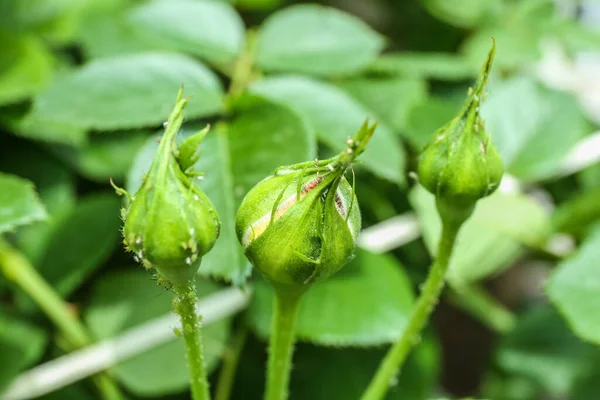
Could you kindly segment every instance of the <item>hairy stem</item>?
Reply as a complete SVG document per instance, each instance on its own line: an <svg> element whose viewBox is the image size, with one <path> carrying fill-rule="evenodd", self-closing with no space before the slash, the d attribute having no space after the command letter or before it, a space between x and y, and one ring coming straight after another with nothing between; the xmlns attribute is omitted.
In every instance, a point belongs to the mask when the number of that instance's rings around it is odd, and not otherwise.
<svg viewBox="0 0 600 400"><path fill-rule="evenodd" d="M437 302L444 284L444 279L459 228L460 224L444 223L441 237L436 258L430 270L420 296L413 310L406 327L400 339L390 349L381 363L376 373L362 397L361 400L378 400L383 399L407 357L413 346L419 341L420 333L426 324Z"/></svg>
<svg viewBox="0 0 600 400"><path fill-rule="evenodd" d="M209 386L204 363L200 326L200 319L197 314L196 309L197 296L194 283L190 283L173 287L176 295L176 300L174 304L175 312L180 315L182 326L182 333L185 343L190 378L192 397L193 400L210 400Z"/></svg>
<svg viewBox="0 0 600 400"><path fill-rule="evenodd" d="M265 400L285 400L288 396L288 390L295 335L295 328L298 306L302 293L280 291L276 291L274 302L273 322L270 340Z"/></svg>
<svg viewBox="0 0 600 400"><path fill-rule="evenodd" d="M246 322L241 320L241 324L233 335L230 345L224 352L222 366L216 390L215 400L229 400L230 398L240 357L248 336L248 328Z"/></svg>
<svg viewBox="0 0 600 400"><path fill-rule="evenodd" d="M93 342L90 335L85 327L77 317L69 310L69 306L39 274L26 257L0 238L0 269L6 278L14 283L30 296L40 308L57 327L64 338L65 345L72 349L78 349L89 345ZM122 396L115 382L107 374L100 374L94 377L94 381L105 400L120 400Z"/></svg>

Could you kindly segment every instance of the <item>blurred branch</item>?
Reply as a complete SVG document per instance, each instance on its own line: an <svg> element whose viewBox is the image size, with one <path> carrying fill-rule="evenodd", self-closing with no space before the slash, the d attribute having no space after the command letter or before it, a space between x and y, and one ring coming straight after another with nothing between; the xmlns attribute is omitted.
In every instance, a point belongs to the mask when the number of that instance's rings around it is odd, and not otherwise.
<svg viewBox="0 0 600 400"><path fill-rule="evenodd" d="M357 241L357 246L375 253L383 253L395 249L416 239L420 236L420 229L418 221L414 214L410 212L390 218L378 224L363 230L360 235Z"/></svg>

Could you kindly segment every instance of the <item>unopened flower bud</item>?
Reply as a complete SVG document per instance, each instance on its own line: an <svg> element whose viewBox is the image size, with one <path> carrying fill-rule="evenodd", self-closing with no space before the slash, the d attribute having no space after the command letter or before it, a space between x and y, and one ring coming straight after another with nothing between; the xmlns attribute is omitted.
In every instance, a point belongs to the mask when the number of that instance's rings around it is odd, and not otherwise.
<svg viewBox="0 0 600 400"><path fill-rule="evenodd" d="M342 268L353 256L356 241L361 225L360 209L352 187L344 177L344 173L358 154L362 153L375 128L365 123L357 135L357 139L347 145L351 152L345 151L330 160L309 162L279 168L275 173L257 184L245 197L239 209L236 220L236 232L249 260L276 288L287 290L303 290L313 283L328 277Z"/></svg>
<svg viewBox="0 0 600 400"><path fill-rule="evenodd" d="M138 191L132 196L124 214L125 221L123 231L125 245L146 268L155 268L159 275L174 284L184 284L193 278L200 265L201 257L212 248L219 234L220 222L216 210L206 195L191 181L194 176L193 165L198 157L196 150L207 129L185 140L180 147L176 147L175 139L183 120L183 111L188 99L182 99L180 91L175 108L170 116L158 150L151 167ZM123 189L116 188L118 192L125 193Z"/></svg>
<svg viewBox="0 0 600 400"><path fill-rule="evenodd" d="M480 107L495 51L495 41L482 69L474 89L469 91L467 100L457 116L437 131L431 141L424 149L419 158L418 174L420 182L425 188L436 196L438 204L442 203L456 212L463 211L468 216L472 211L477 200L489 195L495 191L499 185L504 171L503 163L500 156L484 128L484 122L480 115Z"/></svg>

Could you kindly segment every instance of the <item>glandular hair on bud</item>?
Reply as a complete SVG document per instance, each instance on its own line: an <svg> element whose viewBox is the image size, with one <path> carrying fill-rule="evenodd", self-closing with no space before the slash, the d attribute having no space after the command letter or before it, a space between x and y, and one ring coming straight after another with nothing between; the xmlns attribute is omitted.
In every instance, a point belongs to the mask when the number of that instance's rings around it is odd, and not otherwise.
<svg viewBox="0 0 600 400"><path fill-rule="evenodd" d="M449 213L470 215L477 200L489 195L498 188L504 172L502 160L486 131L480 113L480 105L485 94L485 87L490 71L495 51L495 40L474 88L469 90L467 99L458 115L438 130L419 156L418 174L420 183L429 191L435 195L438 205L442 204L445 213Z"/></svg>
<svg viewBox="0 0 600 400"><path fill-rule="evenodd" d="M177 148L175 139L183 120L183 110L188 99L183 99L180 91L176 105L168 121L158 150L151 167L142 184L130 201L123 214L124 218L123 234L126 248L134 253L134 258L142 262L145 267L154 269L164 279L176 285L184 284L192 280L199 267L202 256L212 248L219 234L220 222L216 210L204 192L193 183L192 179L195 175L192 165L197 159L196 153L190 148L190 144L198 145L206 130L194 135ZM121 188L117 192L124 192Z"/></svg>
<svg viewBox="0 0 600 400"><path fill-rule="evenodd" d="M247 257L256 269L262 273L278 290L303 291L311 284L326 278L337 272L353 257L356 239L361 229L361 217L358 203L353 188L343 175L355 157L354 152L360 154L364 149L358 140L348 144L353 154L346 151L330 160L304 163L280 168L272 175L259 182L243 199L236 218L236 233ZM376 127L365 124L356 137L365 140L364 147Z"/></svg>

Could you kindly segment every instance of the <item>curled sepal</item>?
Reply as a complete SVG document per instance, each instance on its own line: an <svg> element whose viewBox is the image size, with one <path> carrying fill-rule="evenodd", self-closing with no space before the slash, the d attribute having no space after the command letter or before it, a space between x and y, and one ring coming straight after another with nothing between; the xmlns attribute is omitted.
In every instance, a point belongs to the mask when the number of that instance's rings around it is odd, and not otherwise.
<svg viewBox="0 0 600 400"><path fill-rule="evenodd" d="M177 153L177 159L182 171L188 173L193 166L200 158L200 144L210 129L210 125L207 125L206 127L198 132L193 134L188 137L179 145Z"/></svg>
<svg viewBox="0 0 600 400"><path fill-rule="evenodd" d="M183 121L183 110L189 99L184 99L180 90L175 107L166 124L166 129L151 167L142 184L125 209L123 231L126 248L135 253L135 258L148 268L155 268L158 274L173 284L180 285L186 283L193 278L200 265L201 257L212 248L219 234L220 222L216 210L206 195L191 181L190 176L183 171L180 159L182 147L177 148L175 140ZM196 158L197 150L192 148L193 142L188 142L184 148L184 165Z"/></svg>
<svg viewBox="0 0 600 400"><path fill-rule="evenodd" d="M437 202L448 203L446 208L458 210L472 210L476 201L494 192L499 185L504 171L503 163L499 154L485 130L484 123L480 115L480 105L485 95L485 88L490 71L495 51L495 40L480 73L474 88L469 89L468 97L458 115L441 128L436 131L432 139L424 149L419 158L418 174L421 184L437 197Z"/></svg>
<svg viewBox="0 0 600 400"><path fill-rule="evenodd" d="M352 187L343 175L354 159L364 148L374 129L374 125L360 131L354 139L347 141L348 148L338 156L328 160L303 163L279 168L276 173L260 182L246 195L239 209L236 220L236 232L248 259L276 288L286 290L303 290L309 285L332 275L340 269L352 258L361 223L360 210ZM365 139L362 147L357 138Z"/></svg>

